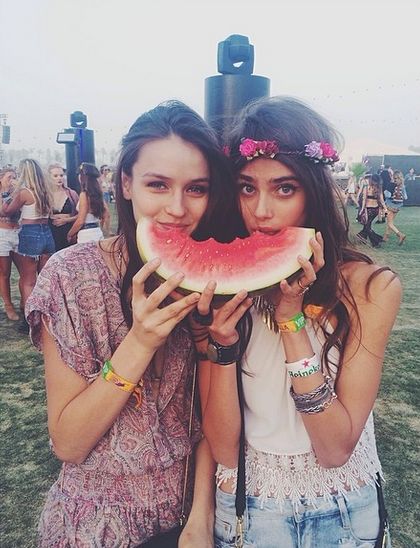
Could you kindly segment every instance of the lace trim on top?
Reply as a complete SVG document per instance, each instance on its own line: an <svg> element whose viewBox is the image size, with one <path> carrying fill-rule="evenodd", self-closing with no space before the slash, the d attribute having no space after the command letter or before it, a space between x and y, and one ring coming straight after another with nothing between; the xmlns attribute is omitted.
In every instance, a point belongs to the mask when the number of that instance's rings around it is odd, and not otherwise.
<svg viewBox="0 0 420 548"><path fill-rule="evenodd" d="M307 503L315 506L320 497L327 501L337 494L345 495L349 491L355 491L365 484L374 484L376 473L381 471L381 466L377 455L372 416L370 416L359 441L349 460L343 466L336 468L324 468L320 466L313 451L297 455L273 454L258 451L247 444L246 451L246 491L248 495L257 496L260 500L261 509L268 499L273 499L281 507L286 499L290 500L294 504L299 504L302 498L306 499ZM233 480L233 488L236 493L236 486L237 468L230 469L219 464L216 471L216 480L219 487L228 480Z"/></svg>

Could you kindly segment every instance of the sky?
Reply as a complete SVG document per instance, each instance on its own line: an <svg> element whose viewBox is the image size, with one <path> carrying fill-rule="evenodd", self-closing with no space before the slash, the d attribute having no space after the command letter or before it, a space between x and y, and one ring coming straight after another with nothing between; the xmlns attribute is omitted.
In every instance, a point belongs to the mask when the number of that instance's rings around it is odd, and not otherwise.
<svg viewBox="0 0 420 548"><path fill-rule="evenodd" d="M95 129L95 148L117 149L122 136L141 113L166 99L179 98L204 115L204 80L217 74L217 45L233 34L247 36L255 51L254 74L270 78L270 95L290 95L300 98L331 121L344 137L345 145L342 157L357 162L362 154L409 153L408 146L420 147L420 19L416 6L419 0L210 0L93 0L0 0L0 114L6 114L11 133L10 148L53 149L63 147L55 142L57 132L68 126L70 113L79 109L88 116L88 128Z"/></svg>

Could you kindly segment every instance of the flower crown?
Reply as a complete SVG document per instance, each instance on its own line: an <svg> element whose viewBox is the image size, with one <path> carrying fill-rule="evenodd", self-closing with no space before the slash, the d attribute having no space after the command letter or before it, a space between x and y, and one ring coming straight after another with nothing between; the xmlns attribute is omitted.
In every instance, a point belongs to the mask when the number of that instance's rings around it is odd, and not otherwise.
<svg viewBox="0 0 420 548"><path fill-rule="evenodd" d="M278 154L303 156L309 159L315 163L330 164L337 162L339 158L337 151L328 142L322 142L312 141L304 146L303 150L289 151L280 149L276 142L267 140L259 141L248 138L242 138L239 147L239 154L249 160L259 157L273 158ZM224 150L227 155L230 155L230 150L226 146Z"/></svg>

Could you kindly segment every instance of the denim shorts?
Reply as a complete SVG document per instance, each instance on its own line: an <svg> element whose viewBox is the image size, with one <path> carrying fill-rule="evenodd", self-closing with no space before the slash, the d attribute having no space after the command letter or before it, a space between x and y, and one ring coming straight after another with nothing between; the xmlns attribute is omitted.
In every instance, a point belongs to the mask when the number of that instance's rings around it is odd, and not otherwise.
<svg viewBox="0 0 420 548"><path fill-rule="evenodd" d="M259 497L248 496L243 525L244 535L244 548L369 548L374 547L379 529L379 515L376 486L361 487L358 491L350 491L344 495L334 495L330 501L320 498L316 500L316 505L308 505L303 498L297 505L286 500L281 508L273 499L266 501L262 509ZM215 548L229 548L235 546L236 519L235 504L235 495L229 494L217 489L216 496L216 509L214 535L215 539Z"/></svg>
<svg viewBox="0 0 420 548"><path fill-rule="evenodd" d="M16 252L18 248L19 234L19 228L12 228L10 229L0 228L0 256L8 257L10 254L10 252Z"/></svg>
<svg viewBox="0 0 420 548"><path fill-rule="evenodd" d="M51 230L48 224L23 224L20 229L19 238L18 253L22 255L38 259L42 254L53 254L55 251L55 244Z"/></svg>

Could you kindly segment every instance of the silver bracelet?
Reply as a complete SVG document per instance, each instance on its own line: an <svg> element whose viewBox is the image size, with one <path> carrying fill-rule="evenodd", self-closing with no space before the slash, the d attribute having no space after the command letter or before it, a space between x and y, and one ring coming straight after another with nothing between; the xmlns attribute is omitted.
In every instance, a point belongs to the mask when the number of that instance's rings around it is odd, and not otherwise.
<svg viewBox="0 0 420 548"><path fill-rule="evenodd" d="M309 392L301 394L296 394L292 386L290 389L290 394L295 404L296 410L301 413L314 414L321 412L328 408L337 397L336 393L335 393L331 377L324 375L324 382L313 390Z"/></svg>

